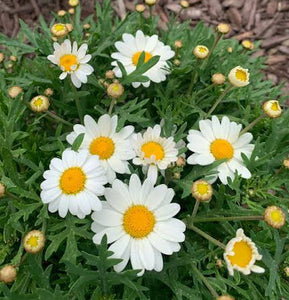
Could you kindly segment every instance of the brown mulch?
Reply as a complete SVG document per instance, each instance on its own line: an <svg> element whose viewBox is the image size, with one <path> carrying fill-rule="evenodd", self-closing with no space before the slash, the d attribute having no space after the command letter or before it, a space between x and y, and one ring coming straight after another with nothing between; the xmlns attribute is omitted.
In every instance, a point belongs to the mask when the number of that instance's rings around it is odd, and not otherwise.
<svg viewBox="0 0 289 300"><path fill-rule="evenodd" d="M266 73L267 78L272 80L274 83L285 82L284 92L289 96L289 0L189 0L190 6L188 9L180 11L179 1L171 0L159 0L155 8L154 13L160 15L160 21L159 26L165 28L171 13L179 14L182 20L191 20L192 27L201 20L210 25L216 25L220 22L226 22L231 24L232 29L227 37L233 37L239 40L248 39L252 41L261 40L261 49L254 53L255 56L268 56L268 69ZM68 9L68 0L0 0L0 32L12 37L16 36L19 29L19 18L23 19L31 27L36 23L39 15L42 14L47 20L51 19L51 11L57 11L61 9ZM116 13L123 19L127 11L133 11L136 3L142 3L142 1L124 0L111 0ZM85 17L94 10L94 0L82 0L83 14Z"/></svg>

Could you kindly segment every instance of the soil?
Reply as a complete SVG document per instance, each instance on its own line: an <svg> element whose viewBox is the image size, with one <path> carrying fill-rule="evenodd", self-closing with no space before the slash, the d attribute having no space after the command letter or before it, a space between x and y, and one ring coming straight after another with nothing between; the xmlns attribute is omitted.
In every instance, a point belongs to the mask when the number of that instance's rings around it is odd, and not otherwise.
<svg viewBox="0 0 289 300"><path fill-rule="evenodd" d="M285 82L284 93L289 96L289 0L189 0L190 7L181 11L180 1L167 0L159 0L153 12L160 16L159 26L165 29L169 16L173 12L179 14L182 20L191 20L192 27L201 20L210 25L216 25L221 22L225 22L231 24L232 29L227 37L233 37L241 41L248 38L250 41L261 40L261 48L252 55L259 56L268 56L267 62L268 66L266 73L267 78L272 80L275 84ZM41 13L47 21L51 20L52 16L50 12L62 9L66 10L69 8L68 4L68 0L0 0L0 32L11 37L15 37L19 29L19 17L23 20L32 28L37 21ZM134 11L136 3L142 3L142 1L124 0L112 0L112 4L116 14L123 19L127 11ZM95 0L81 0L83 9L82 13L84 17L93 12Z"/></svg>

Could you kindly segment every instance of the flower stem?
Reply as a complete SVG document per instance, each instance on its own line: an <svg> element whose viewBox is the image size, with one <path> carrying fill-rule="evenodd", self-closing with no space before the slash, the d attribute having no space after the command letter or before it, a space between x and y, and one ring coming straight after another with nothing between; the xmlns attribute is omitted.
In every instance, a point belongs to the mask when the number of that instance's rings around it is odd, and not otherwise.
<svg viewBox="0 0 289 300"><path fill-rule="evenodd" d="M216 47L222 36L222 35L221 33L217 33L217 37L216 35L214 43L206 59L207 62L209 58L213 52Z"/></svg>
<svg viewBox="0 0 289 300"><path fill-rule="evenodd" d="M225 217L221 216L204 218L202 217L194 217L192 216L191 222L197 223L202 222L209 222L234 221L243 221L248 220L246 221L253 220L263 220L264 218L264 217L260 215L255 215L257 216L233 216Z"/></svg>
<svg viewBox="0 0 289 300"><path fill-rule="evenodd" d="M113 98L112 97L108 112L109 115L111 115L114 107L116 103L116 100Z"/></svg>
<svg viewBox="0 0 289 300"><path fill-rule="evenodd" d="M214 104L206 115L205 118L206 118L211 115L216 108L219 104L229 91L230 90L231 90L233 86L232 85L228 85L221 95L218 97Z"/></svg>
<svg viewBox="0 0 289 300"><path fill-rule="evenodd" d="M214 238L200 229L196 227L192 224L189 224L188 223L187 228L192 230L194 231L212 243L218 246L223 249L227 248L226 247L225 245Z"/></svg>
<svg viewBox="0 0 289 300"><path fill-rule="evenodd" d="M46 114L47 115L56 120L66 125L70 126L74 125L73 124L67 121L56 115L56 114L49 111L47 111Z"/></svg>
<svg viewBox="0 0 289 300"><path fill-rule="evenodd" d="M192 92L193 87L197 79L198 75L197 69L198 63L198 61L200 60L196 59L195 68L193 72L192 73L191 81L189 87L188 86L187 96L190 96Z"/></svg>
<svg viewBox="0 0 289 300"><path fill-rule="evenodd" d="M192 268L194 271L194 272L198 274L198 275L201 279L212 295L216 300L219 296L215 289L214 288L209 282L206 277L202 274L194 264L192 264Z"/></svg>
<svg viewBox="0 0 289 300"><path fill-rule="evenodd" d="M192 221L192 223L197 213L199 207L200 201L198 200L196 200L193 211L191 217Z"/></svg>
<svg viewBox="0 0 289 300"><path fill-rule="evenodd" d="M251 129L253 127L261 120L265 117L265 115L261 115L258 117L247 126L240 132L240 135L245 133Z"/></svg>

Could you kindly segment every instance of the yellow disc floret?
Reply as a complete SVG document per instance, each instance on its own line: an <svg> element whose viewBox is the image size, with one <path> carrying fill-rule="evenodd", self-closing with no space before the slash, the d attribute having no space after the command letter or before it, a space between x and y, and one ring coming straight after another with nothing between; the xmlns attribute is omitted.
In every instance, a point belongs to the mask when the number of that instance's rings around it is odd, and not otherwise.
<svg viewBox="0 0 289 300"><path fill-rule="evenodd" d="M62 70L66 72L75 71L78 65L78 63L76 55L70 54L65 54L67 55L63 55L60 59L60 63L59 63Z"/></svg>
<svg viewBox="0 0 289 300"><path fill-rule="evenodd" d="M131 237L136 238L143 238L153 231L156 222L154 214L143 205L134 205L129 208L124 214L123 219L123 227L124 229Z"/></svg>
<svg viewBox="0 0 289 300"><path fill-rule="evenodd" d="M86 181L86 176L82 169L79 167L73 167L66 169L62 174L59 183L60 188L64 194L73 195L74 195L84 190Z"/></svg>
<svg viewBox="0 0 289 300"><path fill-rule="evenodd" d="M226 159L229 160L233 157L234 153L234 150L232 145L227 140L221 139L216 139L211 143L210 148L211 153L212 153L216 160Z"/></svg>
<svg viewBox="0 0 289 300"><path fill-rule="evenodd" d="M111 138L102 136L93 140L90 145L89 149L91 154L96 155L98 155L101 160L108 159L112 156L115 150L115 145Z"/></svg>
<svg viewBox="0 0 289 300"><path fill-rule="evenodd" d="M144 154L144 157L150 159L151 159L153 156L156 161L160 160L164 158L165 154L163 147L159 143L152 141L151 141L142 145L141 150Z"/></svg>
<svg viewBox="0 0 289 300"><path fill-rule="evenodd" d="M245 268L248 266L252 259L253 255L253 251L251 246L246 241L242 240L243 241L235 242L232 252L233 250L234 254L235 255L228 255L227 257L231 263L233 265L231 266L237 265L238 267Z"/></svg>
<svg viewBox="0 0 289 300"><path fill-rule="evenodd" d="M138 63L141 55L143 51L138 51L140 52L136 52L133 56L132 61L135 66L137 66ZM151 55L150 53L145 51L145 56L144 63L148 62L152 57L152 53Z"/></svg>

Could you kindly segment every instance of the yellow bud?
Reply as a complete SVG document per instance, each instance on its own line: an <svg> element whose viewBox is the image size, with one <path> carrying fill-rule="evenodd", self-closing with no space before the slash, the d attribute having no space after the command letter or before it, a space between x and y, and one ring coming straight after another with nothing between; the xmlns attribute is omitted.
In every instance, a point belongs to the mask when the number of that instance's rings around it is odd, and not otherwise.
<svg viewBox="0 0 289 300"><path fill-rule="evenodd" d="M289 169L289 158L285 159L284 158L283 165L284 167L288 169Z"/></svg>
<svg viewBox="0 0 289 300"><path fill-rule="evenodd" d="M4 196L5 192L5 187L0 181L0 198Z"/></svg>
<svg viewBox="0 0 289 300"><path fill-rule="evenodd" d="M115 75L114 71L110 70L106 71L105 75L106 79L114 79Z"/></svg>
<svg viewBox="0 0 289 300"><path fill-rule="evenodd" d="M62 17L66 15L66 11L64 10L59 10L57 13L58 16Z"/></svg>
<svg viewBox="0 0 289 300"><path fill-rule="evenodd" d="M156 0L145 0L145 4L150 5L148 6L152 6L156 4Z"/></svg>
<svg viewBox="0 0 289 300"><path fill-rule="evenodd" d="M75 13L75 9L73 8L71 8L68 10L69 14L73 15Z"/></svg>
<svg viewBox="0 0 289 300"><path fill-rule="evenodd" d="M179 66L181 63L182 62L178 59L174 59L173 63L174 63L175 66Z"/></svg>
<svg viewBox="0 0 289 300"><path fill-rule="evenodd" d="M233 48L232 47L228 47L227 51L230 53L234 52L233 51Z"/></svg>
<svg viewBox="0 0 289 300"><path fill-rule="evenodd" d="M37 230L33 230L26 234L23 240L24 249L28 252L33 254L37 254L38 253L44 248L45 242L45 237L43 233L41 231Z"/></svg>
<svg viewBox="0 0 289 300"><path fill-rule="evenodd" d="M70 6L74 6L73 7L78 5L79 4L79 0L69 0L68 3Z"/></svg>
<svg viewBox="0 0 289 300"><path fill-rule="evenodd" d="M189 3L190 2L184 0L180 1L180 3L181 7L185 9L189 7Z"/></svg>
<svg viewBox="0 0 289 300"><path fill-rule="evenodd" d="M17 61L17 57L12 55L11 54L10 59L11 61L16 62Z"/></svg>
<svg viewBox="0 0 289 300"><path fill-rule="evenodd" d="M11 88L10 86L8 93L11 98L16 98L19 94L23 92L22 88L18 86L12 86Z"/></svg>
<svg viewBox="0 0 289 300"><path fill-rule="evenodd" d="M46 96L40 95L36 96L30 101L30 107L32 111L37 112L46 112L48 109L50 105L49 99Z"/></svg>
<svg viewBox="0 0 289 300"><path fill-rule="evenodd" d="M1 52L0 53L0 63L2 63L3 62L5 58L5 54Z"/></svg>
<svg viewBox="0 0 289 300"><path fill-rule="evenodd" d="M219 300L235 300L235 298L229 295L223 295L221 296L220 296L216 299Z"/></svg>
<svg viewBox="0 0 289 300"><path fill-rule="evenodd" d="M66 25L61 23L56 23L58 24L54 24L51 28L51 33L56 37L63 37L67 35L68 33L68 29Z"/></svg>
<svg viewBox="0 0 289 300"><path fill-rule="evenodd" d="M202 202L206 202L210 201L213 194L213 189L211 185L211 184L204 180L198 180L194 182L191 189L192 196L197 200Z"/></svg>
<svg viewBox="0 0 289 300"><path fill-rule="evenodd" d="M254 45L251 41L247 40L243 40L242 43L243 48L250 50L253 50L254 49Z"/></svg>
<svg viewBox="0 0 289 300"><path fill-rule="evenodd" d="M83 28L86 29L90 29L91 25L88 23L87 23L83 25Z"/></svg>
<svg viewBox="0 0 289 300"><path fill-rule="evenodd" d="M46 90L45 88L44 94L47 96L52 96L53 94L53 90L51 88L47 88Z"/></svg>
<svg viewBox="0 0 289 300"><path fill-rule="evenodd" d="M282 209L276 206L270 206L268 207L267 207L264 213L264 219L267 223L269 225L274 228L280 229L285 223L285 215Z"/></svg>
<svg viewBox="0 0 289 300"><path fill-rule="evenodd" d="M179 156L176 162L176 165L179 167L184 167L186 164L186 159L184 157L180 156Z"/></svg>
<svg viewBox="0 0 289 300"><path fill-rule="evenodd" d="M175 48L178 49L182 48L183 46L183 44L181 40L176 40L174 44Z"/></svg>
<svg viewBox="0 0 289 300"><path fill-rule="evenodd" d="M107 93L110 97L114 98L118 98L122 96L124 92L124 87L119 83L115 82L113 83L109 85L108 85L107 89Z"/></svg>
<svg viewBox="0 0 289 300"><path fill-rule="evenodd" d="M73 25L70 23L66 23L65 25L69 33L70 32L73 30Z"/></svg>
<svg viewBox="0 0 289 300"><path fill-rule="evenodd" d="M230 25L225 23L220 23L219 25L218 23L217 30L218 32L222 34L227 34L230 30Z"/></svg>
<svg viewBox="0 0 289 300"><path fill-rule="evenodd" d="M269 101L265 101L262 106L263 112L270 118L277 118L281 116L282 112L282 108L280 106L278 101L276 100L267 100Z"/></svg>
<svg viewBox="0 0 289 300"><path fill-rule="evenodd" d="M199 45L194 48L193 53L196 57L200 59L204 59L208 56L209 52L209 50L206 46L202 45Z"/></svg>
<svg viewBox="0 0 289 300"><path fill-rule="evenodd" d="M138 4L135 6L135 10L140 13L143 13L145 10L145 6L142 4Z"/></svg>

